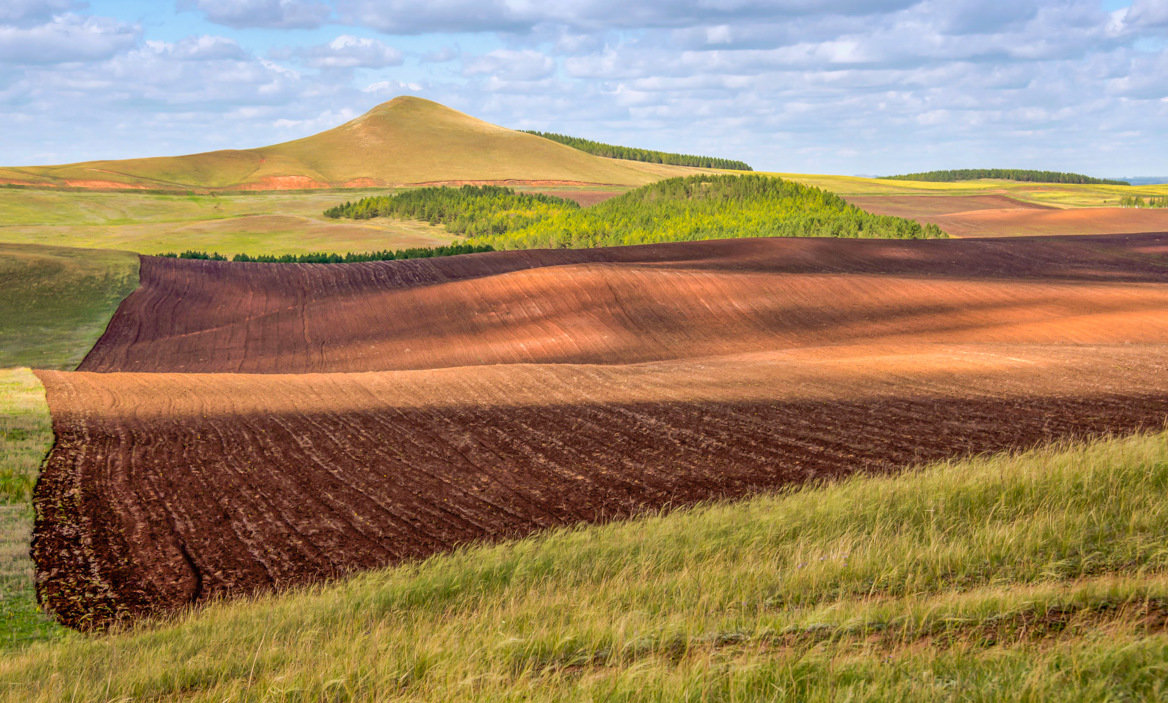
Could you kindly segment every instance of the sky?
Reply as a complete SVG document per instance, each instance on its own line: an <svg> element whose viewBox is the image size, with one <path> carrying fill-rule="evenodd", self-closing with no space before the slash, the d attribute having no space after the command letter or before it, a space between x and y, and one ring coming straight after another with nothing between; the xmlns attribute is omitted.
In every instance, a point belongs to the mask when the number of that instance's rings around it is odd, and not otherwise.
<svg viewBox="0 0 1168 703"><path fill-rule="evenodd" d="M943 168L986 167L1067 170L1102 176L1168 176L1168 0L671 0L556 0L0 0L0 165L25 165L166 155L258 146L299 138L342 123L399 94L422 96L505 127L559 132L624 145L741 159L762 171L879 175Z"/></svg>

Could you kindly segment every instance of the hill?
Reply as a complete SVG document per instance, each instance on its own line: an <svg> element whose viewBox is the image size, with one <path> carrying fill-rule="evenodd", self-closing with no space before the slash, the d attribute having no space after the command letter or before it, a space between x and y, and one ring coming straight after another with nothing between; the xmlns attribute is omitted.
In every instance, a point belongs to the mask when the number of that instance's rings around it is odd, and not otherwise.
<svg viewBox="0 0 1168 703"><path fill-rule="evenodd" d="M216 151L192 155L0 169L0 183L91 188L126 188L172 190L264 190L382 186L461 181L572 183L641 185L685 170L675 167L605 159L536 136L493 125L428 100L403 96L378 106L350 122L306 138L255 149Z"/></svg>
<svg viewBox="0 0 1168 703"><path fill-rule="evenodd" d="M0 352L0 368L19 366L53 369L74 369L102 333L117 307L138 284L138 257L130 252L0 243Z"/></svg>
<svg viewBox="0 0 1168 703"><path fill-rule="evenodd" d="M205 610L105 637L76 637L7 654L0 662L0 701L182 700L409 701L698 700L902 701L909 700L1156 700L1162 698L1168 597L1162 536L1168 528L1163 492L1168 484L1168 436L1161 434L1085 446L945 463L899 477L858 477L833 485L609 525L557 530L522 541L464 548L451 554L289 594L212 605Z"/></svg>
<svg viewBox="0 0 1168 703"><path fill-rule="evenodd" d="M1024 182L1090 185L1131 185L1125 181L1096 178L1076 173L1023 169L956 169L952 170L940 170L883 177L892 180L902 180L940 182L952 182L985 179L998 179Z"/></svg>
<svg viewBox="0 0 1168 703"><path fill-rule="evenodd" d="M391 196L376 196L337 206L323 213L329 217L369 218L383 215L426 219L433 224L443 224L453 233L472 236L472 242L499 249L574 248L733 238L792 236L874 238L921 238L945 236L938 228L890 216L872 215L823 190L770 176L702 174L658 181L584 209L560 199L519 194L504 188L421 189Z"/></svg>
<svg viewBox="0 0 1168 703"><path fill-rule="evenodd" d="M532 130L525 130L525 132L567 145L588 153L609 158L703 168L712 168L751 171L751 167L743 161L714 157L666 152L608 144L604 143L557 133L543 132Z"/></svg>

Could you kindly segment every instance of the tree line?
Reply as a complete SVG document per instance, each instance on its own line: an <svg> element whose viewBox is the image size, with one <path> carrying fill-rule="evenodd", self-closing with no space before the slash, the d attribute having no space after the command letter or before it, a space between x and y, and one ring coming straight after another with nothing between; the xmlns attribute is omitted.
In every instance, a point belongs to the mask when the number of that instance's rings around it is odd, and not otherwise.
<svg viewBox="0 0 1168 703"><path fill-rule="evenodd" d="M272 255L251 255L244 253L237 254L229 258L217 252L210 253L202 251L189 250L179 253L167 253L159 255L168 258L176 258L223 261L273 263L347 263L425 258L487 252L495 250L490 245L484 244L457 243L449 245L432 247L421 247L393 250L384 250L364 252L351 252L343 254L319 252L315 253Z"/></svg>
<svg viewBox="0 0 1168 703"><path fill-rule="evenodd" d="M597 156L661 164L708 168L716 168L749 171L754 170L743 161L722 158L674 153L614 145L561 134L531 130L523 130L527 133L557 142Z"/></svg>
<svg viewBox="0 0 1168 703"><path fill-rule="evenodd" d="M1120 199L1120 207L1145 208L1168 208L1168 196L1151 196L1146 200L1140 196L1125 196Z"/></svg>
<svg viewBox="0 0 1168 703"><path fill-rule="evenodd" d="M1081 174L1062 172L1021 169L958 169L954 170L940 170L881 177L885 179L939 182L951 182L984 179L995 179L1042 183L1112 185L1131 185L1126 181L1095 178Z"/></svg>
<svg viewBox="0 0 1168 703"><path fill-rule="evenodd" d="M374 217L390 217L421 220L433 225L444 225L449 232L466 236L489 236L513 230L543 219L553 212L579 208L576 202L542 194L521 193L505 187L488 186L426 187L405 191L392 195L367 197L355 202L347 202L324 211L325 217L338 218L368 219Z"/></svg>
<svg viewBox="0 0 1168 703"><path fill-rule="evenodd" d="M516 210L530 205L526 195L495 187L483 194L468 186L439 193L432 190L410 198L412 210L381 202L381 196L343 205L343 211L363 216L371 212L417 212L419 200L431 199L443 207L428 210L451 232L469 236L468 243L500 249L575 248L745 237L792 236L891 238L925 238L946 236L939 228L898 217L874 215L851 205L833 193L774 177L755 175L701 175L659 181L586 209L558 199L543 200L538 215L513 216ZM463 209L473 211L492 224L487 233L472 220L462 217ZM387 198L405 198L411 191Z"/></svg>

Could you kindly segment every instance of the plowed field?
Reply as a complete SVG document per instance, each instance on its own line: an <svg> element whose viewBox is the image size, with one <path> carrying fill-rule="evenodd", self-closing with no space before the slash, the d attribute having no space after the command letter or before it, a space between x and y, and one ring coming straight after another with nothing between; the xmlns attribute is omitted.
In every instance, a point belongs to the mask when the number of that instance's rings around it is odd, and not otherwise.
<svg viewBox="0 0 1168 703"><path fill-rule="evenodd" d="M766 239L582 251L521 252L348 265L271 265L143 258L142 287L127 300L78 373L43 372L58 441L38 486L34 549L41 598L67 623L84 629L225 596L309 582L442 551L467 541L504 539L550 526L608 519L859 471L888 471L917 461L1024 446L1049 439L1162 426L1168 416L1168 235L920 242Z"/></svg>
<svg viewBox="0 0 1168 703"><path fill-rule="evenodd" d="M856 196L848 198L849 202L873 213L899 216L937 225L952 236L967 237L1037 236L1083 234L1114 234L1168 231L1168 210L1108 207L1074 208L1063 209L1032 204L997 195L977 195L973 196Z"/></svg>

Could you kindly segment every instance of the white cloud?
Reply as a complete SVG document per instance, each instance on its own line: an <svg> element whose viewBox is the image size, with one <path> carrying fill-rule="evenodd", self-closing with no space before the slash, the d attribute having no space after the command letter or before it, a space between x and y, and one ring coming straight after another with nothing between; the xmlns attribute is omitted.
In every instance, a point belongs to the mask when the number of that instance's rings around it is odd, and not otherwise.
<svg viewBox="0 0 1168 703"><path fill-rule="evenodd" d="M464 63L464 74L468 76L485 75L508 81L534 81L547 78L555 72L555 61L549 56L534 50L519 50L499 49L469 60Z"/></svg>
<svg viewBox="0 0 1168 703"><path fill-rule="evenodd" d="M24 25L43 22L56 15L78 9L84 4L75 0L5 0L0 6L0 24L15 24Z"/></svg>
<svg viewBox="0 0 1168 703"><path fill-rule="evenodd" d="M29 26L0 25L0 61L18 64L53 64L106 58L135 45L140 35L140 28L110 19L67 14L55 16L44 24Z"/></svg>
<svg viewBox="0 0 1168 703"><path fill-rule="evenodd" d="M300 49L295 52L311 66L323 69L380 68L399 65L403 62L403 56L400 51L375 39L363 38L347 35L340 35L327 44Z"/></svg>
<svg viewBox="0 0 1168 703"><path fill-rule="evenodd" d="M332 11L329 5L318 0L178 0L179 9L196 9L202 11L209 21L236 28L314 28L322 26L328 19Z"/></svg>

